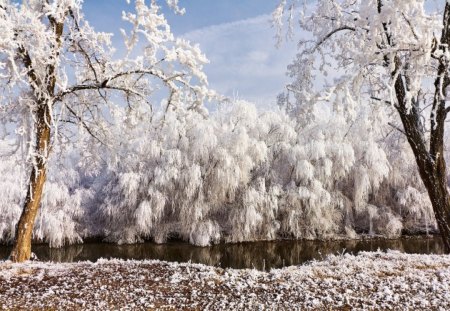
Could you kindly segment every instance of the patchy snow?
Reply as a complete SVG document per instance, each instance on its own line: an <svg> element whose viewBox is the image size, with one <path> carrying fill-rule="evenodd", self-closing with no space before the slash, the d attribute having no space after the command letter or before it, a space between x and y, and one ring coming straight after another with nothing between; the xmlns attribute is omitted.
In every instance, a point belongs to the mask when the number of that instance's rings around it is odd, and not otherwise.
<svg viewBox="0 0 450 311"><path fill-rule="evenodd" d="M294 266L264 272L252 270L223 269L199 264L152 261L101 260L96 263L87 262L60 264L36 262L29 262L24 264L0 263L0 305L2 309L72 309L95 310L124 309L154 309L247 310L275 309L280 310L309 309L373 309L425 309L444 310L450 303L450 255L411 255L390 251L386 252L364 252L357 256L350 255L330 256L324 261L315 261L303 266Z"/></svg>

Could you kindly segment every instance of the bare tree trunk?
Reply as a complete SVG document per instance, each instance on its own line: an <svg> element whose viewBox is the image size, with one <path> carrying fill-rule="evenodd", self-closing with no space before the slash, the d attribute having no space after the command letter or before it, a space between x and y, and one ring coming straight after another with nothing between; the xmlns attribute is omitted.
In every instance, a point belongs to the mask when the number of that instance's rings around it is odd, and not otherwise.
<svg viewBox="0 0 450 311"><path fill-rule="evenodd" d="M438 225L439 230L443 241L446 253L450 253L450 201L450 197L447 189L442 186L442 184L437 187L434 194L429 194L432 202L435 215Z"/></svg>
<svg viewBox="0 0 450 311"><path fill-rule="evenodd" d="M43 102L39 108L37 114L37 134L35 150L33 157L33 166L31 170L27 194L24 204L22 213L16 228L14 244L10 257L13 262L22 262L30 259L31 255L31 249L32 235L35 219L37 215L40 204L46 177L46 166L50 143L50 138L51 130L49 125L50 117L47 106Z"/></svg>
<svg viewBox="0 0 450 311"><path fill-rule="evenodd" d="M431 170L428 175L422 177L430 198L437 223L444 245L446 253L450 253L450 197L447 185L446 170L446 163L441 153L434 163L430 163ZM425 171L421 169L420 172Z"/></svg>

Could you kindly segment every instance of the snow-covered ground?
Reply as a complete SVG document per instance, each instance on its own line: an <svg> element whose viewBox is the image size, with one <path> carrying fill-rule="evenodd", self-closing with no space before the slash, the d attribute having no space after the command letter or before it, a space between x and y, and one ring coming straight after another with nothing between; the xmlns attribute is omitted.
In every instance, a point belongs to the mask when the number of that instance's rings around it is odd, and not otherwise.
<svg viewBox="0 0 450 311"><path fill-rule="evenodd" d="M134 310L146 309L207 310L254 310L339 309L343 310L356 309L446 310L450 304L450 255L410 255L391 251L387 253L377 252L367 252L357 255L329 256L325 261L315 261L303 266L293 266L266 272L251 270L224 269L191 263L173 263L158 261L137 261L101 260L95 263L87 262L60 264L37 262L14 264L10 262L0 262L0 301L1 309L109 310L113 309Z"/></svg>

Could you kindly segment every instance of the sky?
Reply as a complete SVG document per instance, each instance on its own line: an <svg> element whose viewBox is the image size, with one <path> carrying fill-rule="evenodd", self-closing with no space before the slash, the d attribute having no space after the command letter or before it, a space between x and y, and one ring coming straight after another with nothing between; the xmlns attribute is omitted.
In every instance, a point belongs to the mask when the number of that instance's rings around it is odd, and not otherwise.
<svg viewBox="0 0 450 311"><path fill-rule="evenodd" d="M180 0L180 5L186 9L186 14L182 16L176 15L164 6L163 11L170 24L175 35L184 37L194 43L198 43L211 62L205 68L211 88L226 96L251 101L263 108L269 108L276 105L276 97L290 80L286 75L286 67L294 58L296 51L295 41L286 42L278 48L275 47L276 41L274 37L276 32L270 23L270 15L280 0ZM121 11L133 10L132 4L128 5L125 0L84 0L84 13L87 20L96 30L115 33L117 44L122 40L117 31L127 25L121 21Z"/></svg>

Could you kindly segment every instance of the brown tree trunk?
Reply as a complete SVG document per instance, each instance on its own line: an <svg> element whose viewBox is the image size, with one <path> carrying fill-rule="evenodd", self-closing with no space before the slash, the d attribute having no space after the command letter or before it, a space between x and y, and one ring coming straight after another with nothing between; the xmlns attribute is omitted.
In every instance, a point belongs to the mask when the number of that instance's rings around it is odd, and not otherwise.
<svg viewBox="0 0 450 311"><path fill-rule="evenodd" d="M37 215L40 204L46 177L46 166L50 143L50 138L51 130L49 125L50 117L47 105L42 103L39 108L37 114L37 134L35 150L33 157L33 164L30 175L28 188L23 210L16 228L14 244L10 257L13 262L22 262L30 259L31 255L31 249L32 235L35 219Z"/></svg>
<svg viewBox="0 0 450 311"><path fill-rule="evenodd" d="M28 74L30 85L33 90L36 97L37 105L37 110L32 112L36 122L36 143L32 163L26 198L24 202L23 210L16 228L14 244L9 258L14 262L22 262L30 259L31 255L31 249L32 235L34 224L40 205L47 172L47 161L50 150L51 136L51 129L50 125L51 121L50 106L53 104L51 98L53 98L56 84L56 68L54 63L50 61L46 68L45 78L41 79L37 76L33 66L33 61L28 51L20 45L18 50ZM61 38L64 30L64 21L58 21L52 16L48 16L49 24L53 29L55 36L56 43L52 48L55 53L49 55L49 60L53 60L58 57L62 42Z"/></svg>
<svg viewBox="0 0 450 311"><path fill-rule="evenodd" d="M439 230L442 238L446 253L450 253L450 197L447 185L446 170L446 163L441 153L434 163L429 163L430 170L428 170L429 174L425 176L422 175L422 171L426 171L420 168L421 176L429 195Z"/></svg>

